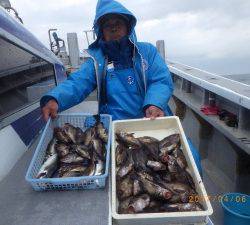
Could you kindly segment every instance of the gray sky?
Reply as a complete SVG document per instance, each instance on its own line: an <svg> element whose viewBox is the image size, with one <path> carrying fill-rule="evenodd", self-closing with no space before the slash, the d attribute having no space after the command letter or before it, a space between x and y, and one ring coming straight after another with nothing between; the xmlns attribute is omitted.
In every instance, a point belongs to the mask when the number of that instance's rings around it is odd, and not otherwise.
<svg viewBox="0 0 250 225"><path fill-rule="evenodd" d="M138 21L136 29L137 36L139 41L146 41L154 44L157 40L161 39L165 40L167 56L170 60L177 61L209 71L219 74L233 74L250 73L250 0L212 0L206 1L194 0L118 0L134 13ZM96 0L11 0L12 6L17 9L27 28L33 33L47 46L49 46L48 37L47 33L49 28L58 28L58 36L66 40L66 33L71 32L77 32L81 49L86 48L86 41L82 30L87 30L91 29L95 13Z"/></svg>

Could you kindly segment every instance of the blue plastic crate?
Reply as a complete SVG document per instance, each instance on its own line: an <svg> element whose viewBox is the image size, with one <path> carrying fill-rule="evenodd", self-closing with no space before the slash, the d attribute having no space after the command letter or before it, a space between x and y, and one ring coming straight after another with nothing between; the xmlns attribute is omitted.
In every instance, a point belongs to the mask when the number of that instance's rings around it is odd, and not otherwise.
<svg viewBox="0 0 250 225"><path fill-rule="evenodd" d="M106 156L105 171L103 175L97 176L83 176L79 177L59 178L45 178L37 179L36 176L41 167L45 157L47 145L52 138L53 134L54 127L62 126L66 123L71 123L74 127L79 127L83 130L85 130L89 127L94 125L96 121L92 114L82 114L78 113L64 114L62 113L54 120L49 119L42 134L41 138L35 151L35 153L30 164L25 179L32 185L33 189L37 191L52 190L65 190L88 189L105 188L106 179L108 175L110 162L110 154L111 132L111 124L112 120L110 115L101 114L100 117L101 121L108 132L108 142L106 145Z"/></svg>

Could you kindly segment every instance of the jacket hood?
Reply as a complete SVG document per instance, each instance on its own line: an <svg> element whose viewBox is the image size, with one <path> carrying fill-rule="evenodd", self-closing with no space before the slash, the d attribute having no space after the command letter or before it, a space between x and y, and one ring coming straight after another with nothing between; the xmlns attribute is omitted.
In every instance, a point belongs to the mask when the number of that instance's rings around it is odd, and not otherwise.
<svg viewBox="0 0 250 225"><path fill-rule="evenodd" d="M129 19L130 34L128 35L132 37L134 42L136 41L136 37L134 29L137 21L135 16L126 8L120 3L114 0L98 0L98 2L96 8L96 13L94 23L93 25L94 31L97 37L97 40L88 47L91 48L95 48L99 40L102 36L102 34L98 23L100 18L107 14L119 14L125 16Z"/></svg>

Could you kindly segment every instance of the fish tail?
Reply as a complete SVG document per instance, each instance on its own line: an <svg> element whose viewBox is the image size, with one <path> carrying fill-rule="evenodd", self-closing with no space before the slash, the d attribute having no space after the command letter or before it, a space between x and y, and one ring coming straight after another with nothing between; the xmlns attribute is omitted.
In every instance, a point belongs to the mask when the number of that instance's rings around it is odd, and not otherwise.
<svg viewBox="0 0 250 225"><path fill-rule="evenodd" d="M99 121L100 123L101 117L100 119L100 114L97 114L93 116L98 124Z"/></svg>

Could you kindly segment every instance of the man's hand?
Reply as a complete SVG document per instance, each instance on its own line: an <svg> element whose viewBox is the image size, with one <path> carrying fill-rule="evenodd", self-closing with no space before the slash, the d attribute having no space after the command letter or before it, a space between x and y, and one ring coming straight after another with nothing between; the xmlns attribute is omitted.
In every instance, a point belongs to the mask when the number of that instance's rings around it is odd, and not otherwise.
<svg viewBox="0 0 250 225"><path fill-rule="evenodd" d="M164 112L159 108L155 106L152 105L148 107L145 112L146 116L146 118L155 119L157 117L162 117L164 116Z"/></svg>
<svg viewBox="0 0 250 225"><path fill-rule="evenodd" d="M47 121L51 115L52 120L53 119L57 117L58 108L58 104L55 100L51 100L42 108L42 112L44 120Z"/></svg>

